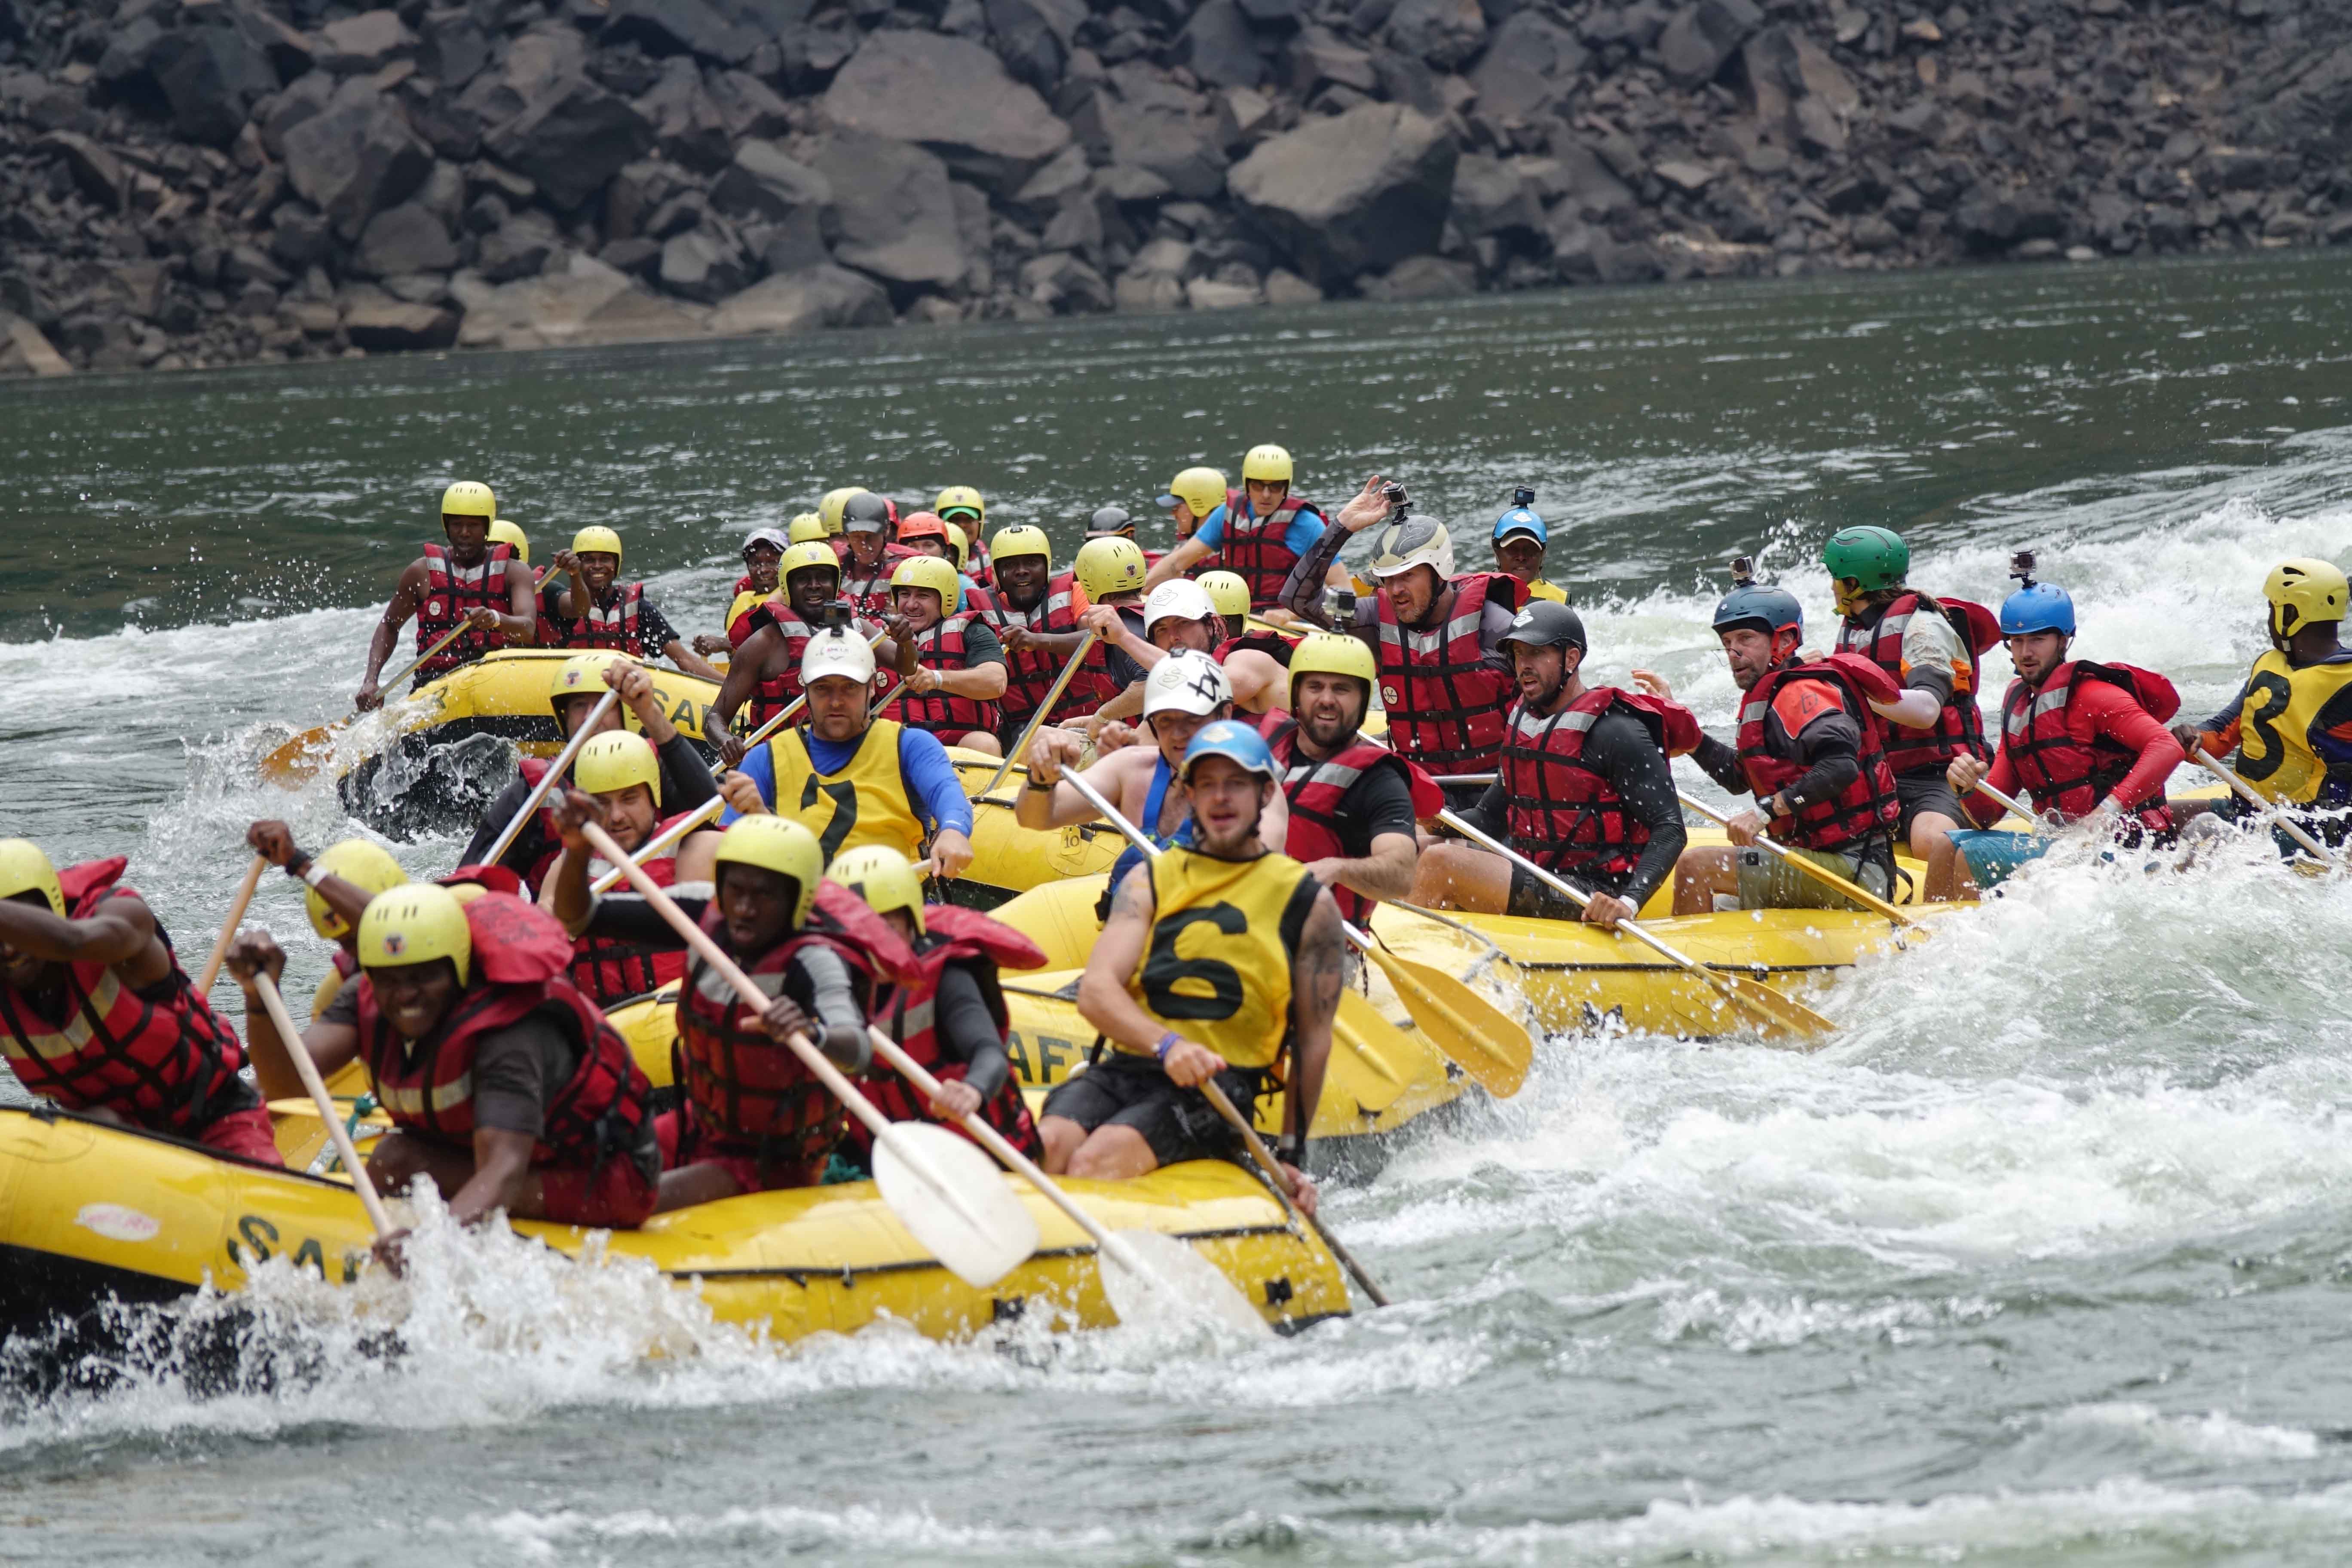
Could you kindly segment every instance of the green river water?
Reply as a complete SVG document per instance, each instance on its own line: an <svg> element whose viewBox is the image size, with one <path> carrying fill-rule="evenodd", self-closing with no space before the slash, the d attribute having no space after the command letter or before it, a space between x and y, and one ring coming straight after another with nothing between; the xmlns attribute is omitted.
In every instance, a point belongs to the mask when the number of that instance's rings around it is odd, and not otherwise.
<svg viewBox="0 0 2352 1568"><path fill-rule="evenodd" d="M709 1326L638 1287L514 1259L432 1287L392 1360L366 1352L370 1328L286 1300L268 1329L157 1323L174 1351L58 1392L0 1347L0 1562L449 1563L2340 1563L2352 1550L2352 1031L2345 1021L2352 890L2285 877L2250 853L2179 879L2057 862L1916 952L1853 972L1820 1005L1846 1027L1814 1057L1636 1037L1549 1043L1521 1096L1410 1141L1377 1179L1331 1191L1328 1210L1400 1303L1245 1353L1117 1332L942 1346L888 1331L775 1350ZM2030 545L2084 607L2080 653L2163 669L2199 714L2230 692L2261 646L2261 577L2289 554L2352 561L2352 267L2313 256L1744 285L542 354L404 359L0 390L0 833L36 837L61 862L117 852L176 930L209 931L240 870L245 824L285 814L311 844L351 831L330 787L290 795L256 780L253 760L278 737L346 711L371 623L451 477L487 478L542 552L585 522L609 523L684 632L716 630L741 536L853 481L911 499L961 482L1069 546L1086 512L1114 500L1162 527L1149 500L1176 468L1278 439L1297 454L1301 489L1333 504L1377 468L1450 521L1471 564L1516 483L1532 484L1602 679L1655 667L1723 733L1734 692L1705 623L1729 555L1758 550L1829 626L1819 541L1850 521L1902 529L1924 585L1997 604L2010 551ZM275 877L254 914L289 940L305 990L325 956ZM194 1376L195 1343L244 1333L241 1380ZM415 870L445 867L457 840L397 846Z"/></svg>

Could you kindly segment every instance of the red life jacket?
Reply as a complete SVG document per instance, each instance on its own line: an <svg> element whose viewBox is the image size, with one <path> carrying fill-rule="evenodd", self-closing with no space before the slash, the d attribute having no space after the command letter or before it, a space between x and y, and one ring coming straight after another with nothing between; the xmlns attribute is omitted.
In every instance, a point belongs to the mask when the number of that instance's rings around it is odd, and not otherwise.
<svg viewBox="0 0 2352 1568"><path fill-rule="evenodd" d="M416 649L420 654L478 607L488 607L503 615L511 612L505 564L514 557L510 545L495 541L488 544L484 563L471 569L456 566L446 545L427 542L421 550L428 569L425 590L415 617ZM446 648L416 667L417 686L507 645L503 631L463 631Z"/></svg>
<svg viewBox="0 0 2352 1568"><path fill-rule="evenodd" d="M783 671L761 677L756 688L749 713L749 724L754 729L784 710L801 694L800 665L808 642L820 629L798 618L797 613L788 608L779 615L772 604L768 611L786 647Z"/></svg>
<svg viewBox="0 0 2352 1568"><path fill-rule="evenodd" d="M687 952L673 944L647 944L591 935L575 940L570 973L572 982L600 1007L608 1009L682 978L687 967ZM675 853L648 859L641 867L656 885L665 888L675 885ZM656 823L656 837L688 814L678 812Z"/></svg>
<svg viewBox="0 0 2352 1568"><path fill-rule="evenodd" d="M1013 605L1001 590L986 590L970 596L969 608L1001 636L1005 630L1016 627L1055 635L1078 631L1073 574L1066 572L1051 578L1038 605L1026 612ZM1005 652L1009 685L1000 707L1007 719L1024 719L1034 713L1059 675L1067 658L1038 651ZM1055 709L1057 715L1074 719L1094 711L1105 699L1097 681L1086 679L1084 665Z"/></svg>
<svg viewBox="0 0 2352 1568"><path fill-rule="evenodd" d="M973 730L994 731L1002 716L996 700L981 700L952 694L941 688L921 694L908 693L898 698L898 713L905 724L932 732L947 742ZM918 639L918 663L923 668L949 673L967 668L966 629L975 616L960 614L937 623ZM883 690L894 689L898 683L893 671Z"/></svg>
<svg viewBox="0 0 2352 1568"><path fill-rule="evenodd" d="M898 565L918 552L897 543L886 543L880 563L872 575L860 575L860 569L843 545L841 595L848 601L856 616L881 621L893 615L893 591L889 581Z"/></svg>
<svg viewBox="0 0 2352 1568"><path fill-rule="evenodd" d="M1524 599L1524 584L1503 574L1471 574L1450 580L1457 597L1447 621L1425 631L1401 626L1387 596L1378 596L1378 662L1391 743L1433 773L1492 772L1504 738L1507 711L1517 694L1514 676L1491 667L1480 636L1485 606L1499 584L1507 605L1515 610Z"/></svg>
<svg viewBox="0 0 2352 1568"><path fill-rule="evenodd" d="M1276 709L1256 722L1282 773L1290 821L1283 852L1301 863L1354 855L1342 842L1338 816L1340 805L1359 779L1372 769L1391 765L1402 769L1412 795L1416 816L1433 816L1444 806L1443 792L1416 764L1358 732L1333 755L1318 762L1298 750L1299 726L1288 712ZM1362 927L1370 919L1378 902L1341 885L1329 889L1344 918Z"/></svg>
<svg viewBox="0 0 2352 1568"><path fill-rule="evenodd" d="M550 803L558 792L551 789L536 814L541 849L521 876L535 900L562 847L561 830ZM536 789L551 766L552 758L524 757L519 760L519 772L527 790ZM522 845L525 837L532 831L530 824L519 831L509 853Z"/></svg>
<svg viewBox="0 0 2352 1568"><path fill-rule="evenodd" d="M1697 720L1682 705L1610 687L1596 687L1550 716L1532 715L1522 704L1513 709L1497 770L1509 795L1508 837L1514 849L1553 872L1584 871L1620 879L1633 869L1650 838L1650 828L1631 816L1612 781L1580 760L1591 728L1611 710L1625 711L1644 724L1655 743L1669 755L1695 749L1701 736Z"/></svg>
<svg viewBox="0 0 2352 1568"><path fill-rule="evenodd" d="M600 648L635 652L640 648L639 629L644 587L640 581L624 585L610 607L591 604L578 611L558 647L577 648Z"/></svg>
<svg viewBox="0 0 2352 1568"><path fill-rule="evenodd" d="M930 905L923 910L927 934L914 956L919 973L911 983L877 989L872 1016L914 1060L945 1081L963 1079L966 1063L942 1059L937 1031L936 1005L940 982L950 962L965 963L972 970L1001 1037L1010 1019L998 978L999 968L1042 969L1047 955L1024 934L980 912L952 906ZM1014 1077L1010 1075L999 1092L982 1104L977 1115L1014 1147L1034 1159L1043 1159L1043 1145ZM904 1077L880 1063L859 1085L867 1099L893 1121L933 1120L927 1101ZM857 1146L870 1151L871 1138L862 1125L853 1123L849 1133Z"/></svg>
<svg viewBox="0 0 2352 1568"><path fill-rule="evenodd" d="M1270 632L1251 632L1240 637L1229 637L1213 650L1212 658L1222 667L1234 651L1247 650L1265 653L1286 669L1297 642Z"/></svg>
<svg viewBox="0 0 2352 1568"><path fill-rule="evenodd" d="M794 1164L813 1159L839 1140L847 1120L842 1105L784 1044L770 1037L728 983L698 958L689 958L678 1005L676 1073L698 1131L720 1147L754 1148L761 1161ZM784 994L787 975L798 954L820 944L833 948L865 989L879 978L896 984L914 978L915 956L893 929L847 889L829 882L821 885L808 921L779 944L740 966L772 994ZM715 899L704 912L701 928L725 947L724 923Z"/></svg>
<svg viewBox="0 0 2352 1568"><path fill-rule="evenodd" d="M1953 672L1953 689L1932 728L1923 730L1885 722L1887 764L1897 774L1932 768L1940 773L1953 758L1965 754L1986 760L1992 754L1984 736L1976 697L1977 658L2000 641L1998 616L1984 606L1958 599L1932 600L1912 591L1890 603L1874 626L1864 626L1848 618L1840 627L1836 650L1868 658L1902 687L1908 668L1903 657L1903 639L1915 613L1924 605L1941 613L1958 634L1965 653Z"/></svg>
<svg viewBox="0 0 2352 1568"><path fill-rule="evenodd" d="M1772 696L1788 681L1814 680L1832 687L1847 713L1856 719L1861 733L1858 777L1833 800L1809 805L1797 812L1784 841L1818 851L1837 848L1894 825L1901 812L1884 750L1883 725L1867 705L1869 699L1892 703L1901 689L1874 662L1853 654L1839 653L1811 664L1785 664L1773 669L1744 696L1736 743L1743 773L1759 801L1802 777L1809 768L1771 754L1766 746Z"/></svg>
<svg viewBox="0 0 2352 1568"><path fill-rule="evenodd" d="M755 628L752 620L753 613L765 602L763 598L747 605L728 621L724 631L732 647L740 647ZM731 592L730 602L730 606L754 587L752 578L748 574L739 578Z"/></svg>
<svg viewBox="0 0 2352 1568"><path fill-rule="evenodd" d="M465 911L473 942L472 974L448 1012L428 1037L405 1042L382 1014L371 979L362 974L357 998L360 1047L380 1101L397 1126L444 1144L468 1146L476 1131L473 1066L480 1038L539 1013L550 1018L571 1038L580 1057L571 1078L549 1098L533 1164L591 1165L635 1145L649 1110L650 1084L635 1065L627 1045L597 1008L565 975L572 944L551 915L511 895L490 893L470 901Z"/></svg>
<svg viewBox="0 0 2352 1568"><path fill-rule="evenodd" d="M1064 700L1082 702L1083 706L1072 710L1089 713L1122 693L1127 688L1112 672L1108 661L1112 645L1106 639L1097 639L1088 649ZM1139 638L1145 637L1140 604L1114 605L1126 629Z"/></svg>
<svg viewBox="0 0 2352 1568"><path fill-rule="evenodd" d="M2072 700L2083 681L2104 681L2120 688L2161 724L2179 710L2179 693L2166 677L2131 666L2075 660L2061 664L2038 689L2015 679L2005 694L2001 712L2001 747L2010 758L2018 781L2038 810L2055 810L2070 820L2086 816L2126 778L2138 760L2138 752L2100 731L2086 744L2074 739L2066 723ZM2162 833L2173 831L2175 823L2160 791L2134 814L2145 828Z"/></svg>
<svg viewBox="0 0 2352 1568"><path fill-rule="evenodd" d="M1301 557L1286 544L1286 536L1297 513L1305 510L1322 520L1321 509L1299 495L1290 494L1265 519L1245 522L1243 516L1244 499L1230 491L1220 550L1226 567L1242 576L1248 584L1254 611L1280 605L1283 587Z"/></svg>
<svg viewBox="0 0 2352 1568"><path fill-rule="evenodd" d="M62 1016L48 1016L49 999L0 985L0 1047L25 1089L70 1110L106 1110L153 1131L191 1135L222 1115L259 1103L238 1075L244 1051L235 1030L209 1006L174 960L170 974L144 998L124 984L107 963L63 963ZM70 920L88 920L110 897L139 895L118 883L127 861L117 857L68 867L58 874Z"/></svg>
<svg viewBox="0 0 2352 1568"><path fill-rule="evenodd" d="M1207 573L1225 569L1223 554L1213 550L1183 573L1187 577L1197 578ZM1239 512L1246 499L1241 490L1228 489L1225 494L1225 508L1229 523ZM1205 519L1196 519L1195 534L1179 542L1179 546L1196 536L1200 525Z"/></svg>

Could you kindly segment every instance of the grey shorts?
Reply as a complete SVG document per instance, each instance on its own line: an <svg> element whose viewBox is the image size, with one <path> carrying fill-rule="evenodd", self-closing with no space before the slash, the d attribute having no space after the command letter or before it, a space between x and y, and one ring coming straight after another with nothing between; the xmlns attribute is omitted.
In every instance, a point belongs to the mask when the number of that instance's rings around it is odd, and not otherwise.
<svg viewBox="0 0 2352 1568"><path fill-rule="evenodd" d="M1943 815L1959 826L1967 827L1972 825L1941 768L1933 770L1922 769L1895 776L1895 791L1902 810L1896 824L1896 841L1908 845L1914 818L1924 813Z"/></svg>
<svg viewBox="0 0 2352 1568"><path fill-rule="evenodd" d="M1217 1158L1243 1162L1247 1158L1243 1142L1198 1089L1179 1088L1170 1080L1154 1059L1120 1050L1105 1050L1094 1064L1053 1089L1044 1103L1042 1115L1073 1121L1090 1133L1106 1123L1130 1127L1144 1138L1162 1167L1192 1159ZM1244 1117L1254 1117L1255 1101L1273 1088L1268 1075L1228 1068L1215 1080Z"/></svg>
<svg viewBox="0 0 2352 1568"><path fill-rule="evenodd" d="M1744 910L1770 909L1856 910L1862 907L1827 885L1801 872L1768 850L1751 847L1735 849L1739 906ZM1790 847L1785 853L1812 861L1881 898L1891 898L1893 869L1891 854L1881 840L1863 856Z"/></svg>

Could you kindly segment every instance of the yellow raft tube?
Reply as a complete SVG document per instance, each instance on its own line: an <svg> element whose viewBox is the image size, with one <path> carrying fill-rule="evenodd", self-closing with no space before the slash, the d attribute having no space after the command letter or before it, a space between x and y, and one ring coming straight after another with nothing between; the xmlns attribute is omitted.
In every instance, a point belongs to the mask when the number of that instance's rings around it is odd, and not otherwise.
<svg viewBox="0 0 2352 1568"><path fill-rule="evenodd" d="M209 1283L226 1291L241 1289L257 1261L281 1256L346 1284L367 1268L372 1234L356 1196L344 1182L218 1158L190 1144L55 1111L0 1108L0 1334L15 1335L81 1312L108 1294L131 1302L171 1300ZM1059 1211L1008 1174L1040 1228L1039 1250L989 1289L973 1289L930 1258L904 1230L869 1182L743 1196L656 1216L639 1230L610 1233L609 1256L646 1259L681 1289L696 1290L721 1321L760 1327L782 1341L824 1331L852 1332L887 1317L943 1340L966 1337L1029 1311L1076 1327L1108 1327L1117 1320L1103 1293L1092 1241ZM1274 1328L1290 1330L1349 1311L1346 1286L1333 1259L1310 1236L1291 1230L1280 1207L1252 1175L1223 1161L1178 1164L1129 1183L1065 1182L1066 1190L1108 1227L1150 1229L1185 1241L1234 1282ZM591 1232L524 1221L514 1228L576 1257Z"/></svg>

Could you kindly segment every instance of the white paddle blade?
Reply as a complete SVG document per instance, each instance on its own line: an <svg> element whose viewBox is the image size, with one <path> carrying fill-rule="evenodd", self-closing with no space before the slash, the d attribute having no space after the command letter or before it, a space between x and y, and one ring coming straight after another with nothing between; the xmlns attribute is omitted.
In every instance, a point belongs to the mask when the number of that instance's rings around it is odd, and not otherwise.
<svg viewBox="0 0 2352 1568"><path fill-rule="evenodd" d="M1125 1246L1097 1249L1098 1268L1105 1293L1123 1325L1150 1329L1192 1329L1206 1321L1223 1333L1253 1340L1269 1338L1274 1331L1236 1285L1187 1243L1152 1230L1125 1229L1113 1233L1113 1239ZM1124 1249L1141 1270L1126 1267L1119 1255Z"/></svg>
<svg viewBox="0 0 2352 1568"><path fill-rule="evenodd" d="M986 1289L1034 1254L1040 1239L1036 1225L991 1158L972 1143L945 1127L928 1122L896 1121L876 1143L873 1164L879 1194L911 1235L944 1266L974 1289Z"/></svg>

